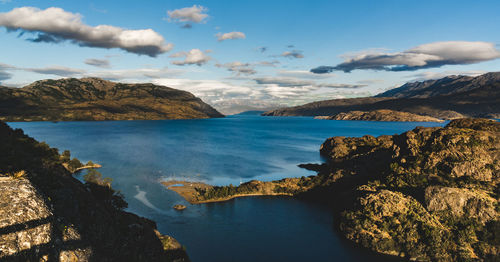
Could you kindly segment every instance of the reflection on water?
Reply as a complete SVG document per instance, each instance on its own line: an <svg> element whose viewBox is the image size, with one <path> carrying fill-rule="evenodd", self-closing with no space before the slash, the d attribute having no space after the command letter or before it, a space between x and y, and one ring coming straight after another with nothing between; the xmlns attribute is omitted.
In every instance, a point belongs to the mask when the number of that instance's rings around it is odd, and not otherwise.
<svg viewBox="0 0 500 262"><path fill-rule="evenodd" d="M286 177L308 176L315 173L296 167L301 163L320 163L319 146L327 137L336 136L389 135L406 131L419 125L430 126L440 126L445 124L433 123L387 123L380 122L316 120L306 117L264 117L248 116L232 116L222 119L143 121L9 123L12 127L24 129L26 133L57 148L70 150L74 156L86 163L89 159L104 166L99 170L104 176L113 178L113 187L121 191L129 204L128 210L156 221L160 231L175 237L184 245L193 261L352 261L367 260L369 256L347 246L332 228L332 215L326 207L285 197L270 198L266 197L237 199L223 203L191 205L175 193L158 184L162 180L180 180L199 181L217 185L238 184L242 181L256 179L269 181ZM182 213L172 208L176 203L188 206Z"/></svg>

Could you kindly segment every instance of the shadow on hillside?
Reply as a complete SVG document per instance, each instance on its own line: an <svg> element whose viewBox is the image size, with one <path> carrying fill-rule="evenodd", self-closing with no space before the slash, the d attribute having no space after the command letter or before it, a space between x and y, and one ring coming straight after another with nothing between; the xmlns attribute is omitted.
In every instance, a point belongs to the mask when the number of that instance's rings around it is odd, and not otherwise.
<svg viewBox="0 0 500 262"><path fill-rule="evenodd" d="M34 261L42 258L46 261L58 261L62 252L71 250L88 248L89 246L85 244L82 240L76 240L60 241L64 238L60 229L55 225L53 215L45 218L25 222L0 228L0 236L13 233L17 233L38 227L46 224L50 224L50 239L47 243L31 246L30 248L22 250L13 254L2 256L0 255L0 261Z"/></svg>

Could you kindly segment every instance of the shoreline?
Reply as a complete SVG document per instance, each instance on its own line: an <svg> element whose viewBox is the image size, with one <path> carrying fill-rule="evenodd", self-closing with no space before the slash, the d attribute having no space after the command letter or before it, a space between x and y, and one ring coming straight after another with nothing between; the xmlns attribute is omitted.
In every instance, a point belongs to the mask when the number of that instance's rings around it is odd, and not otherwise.
<svg viewBox="0 0 500 262"><path fill-rule="evenodd" d="M302 192L306 190L306 188L297 186L297 182L300 181L300 178L288 178L277 181L263 182L262 181L254 180L244 183L238 186L214 186L200 182L178 181L179 180L167 181L161 181L160 183L165 186L169 190L174 191L191 204L200 204L222 202L231 200L237 198L245 197L268 196L293 196L298 192ZM211 192L223 189L231 189L236 191L238 193L228 193L229 195L222 197L211 197L207 198L200 194L200 192ZM245 193L238 192L239 189L244 187L247 189ZM280 188L283 190L276 192L276 188Z"/></svg>
<svg viewBox="0 0 500 262"><path fill-rule="evenodd" d="M62 166L72 174L74 174L82 170L89 169L95 169L103 167L101 166L103 165L97 164L90 165L86 165L73 169L71 169L68 164L69 163L63 163Z"/></svg>
<svg viewBox="0 0 500 262"><path fill-rule="evenodd" d="M241 194L235 195L225 198L218 199L214 199L198 201L190 204L201 204L210 203L223 202L231 200L237 198L249 197L268 196L286 196L293 197L294 195L295 194L287 193L271 193L267 194L261 193L254 193L252 194Z"/></svg>

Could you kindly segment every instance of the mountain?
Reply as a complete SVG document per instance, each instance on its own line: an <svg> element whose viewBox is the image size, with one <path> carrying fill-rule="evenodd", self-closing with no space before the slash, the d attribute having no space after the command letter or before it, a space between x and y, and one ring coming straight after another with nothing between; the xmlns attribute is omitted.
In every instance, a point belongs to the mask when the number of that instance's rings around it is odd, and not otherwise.
<svg viewBox="0 0 500 262"><path fill-rule="evenodd" d="M304 105L268 111L262 115L268 116L328 116L351 111L368 111L386 109L430 116L442 119L451 119L465 117L481 117L500 118L500 72L494 72L475 77L461 76L451 76L440 79L421 82L409 83L373 97L328 100L309 103Z"/></svg>
<svg viewBox="0 0 500 262"><path fill-rule="evenodd" d="M189 261L184 249L174 238L159 233L154 222L123 210L127 205L122 195L111 187L110 179L104 178L94 169L84 176L85 184L76 179L63 165L68 160L55 149L44 143L40 143L24 134L20 129L12 130L6 123L0 122L0 261L180 261Z"/></svg>
<svg viewBox="0 0 500 262"><path fill-rule="evenodd" d="M469 91L481 86L494 85L500 83L500 73L487 73L477 77L463 76L449 76L436 80L429 80L421 82L414 82L405 84L401 87L395 88L375 96L375 97L418 98L426 98L443 95L449 95Z"/></svg>
<svg viewBox="0 0 500 262"><path fill-rule="evenodd" d="M27 86L19 88L0 87L0 120L9 121L60 121L83 120L147 120L170 119L182 119L224 117L223 115L200 99L188 92L151 84L131 84L117 83L96 78L66 79L37 81Z"/></svg>
<svg viewBox="0 0 500 262"><path fill-rule="evenodd" d="M246 111L235 114L233 115L260 115L266 111L254 110L249 110L251 111Z"/></svg>

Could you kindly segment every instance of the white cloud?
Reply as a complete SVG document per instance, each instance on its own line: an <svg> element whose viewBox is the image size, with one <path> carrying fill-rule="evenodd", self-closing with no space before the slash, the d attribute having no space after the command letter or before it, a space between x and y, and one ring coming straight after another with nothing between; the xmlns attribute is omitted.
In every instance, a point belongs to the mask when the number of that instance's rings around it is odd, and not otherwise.
<svg viewBox="0 0 500 262"><path fill-rule="evenodd" d="M53 7L42 10L32 7L20 7L6 13L0 13L0 26L6 27L9 30L20 30L26 32L38 33L36 37L30 41L37 42L51 42L55 43L68 40L81 46L105 48L119 48L128 52L146 55L153 57L171 50L174 45L165 43L165 39L159 34L151 29L134 30L130 30L108 25L99 25L94 27L86 25L82 22L82 15L68 12L60 8Z"/></svg>
<svg viewBox="0 0 500 262"><path fill-rule="evenodd" d="M245 39L246 37L246 35L244 33L240 32L231 32L227 33L223 33L225 34L220 33L216 34L217 40L220 41L228 40L233 39Z"/></svg>
<svg viewBox="0 0 500 262"><path fill-rule="evenodd" d="M171 10L167 11L169 21L185 23L205 23L208 16L209 15L205 13L209 10L207 8L199 5L193 5L192 7L188 7L179 9Z"/></svg>
<svg viewBox="0 0 500 262"><path fill-rule="evenodd" d="M170 55L170 57L177 58L181 57L185 57L185 59L181 61L177 60L178 61L173 61L170 63L177 65L191 65L195 64L199 66L200 66L206 63L210 60L211 60L211 57L206 55L204 52L199 49L193 49L188 52L180 52Z"/></svg>
<svg viewBox="0 0 500 262"><path fill-rule="evenodd" d="M435 68L447 65L452 65L471 64L500 58L500 51L496 49L494 43L484 42L449 41L447 42L437 42L421 45L405 51L392 53L370 50L356 54L352 56L344 55L346 61L335 66L322 66L312 69L311 72L320 74L327 73L337 70L348 72L358 69L385 70L386 71L409 71L427 68Z"/></svg>
<svg viewBox="0 0 500 262"><path fill-rule="evenodd" d="M18 71L31 72L44 75L54 75L64 77L96 77L108 80L123 81L128 81L132 80L138 82L144 81L146 79L153 79L171 77L177 77L185 72L185 71L177 69L161 68L139 68L133 69L111 70L89 71L61 66L52 66L37 68L30 68L18 67L0 63L0 73L3 72L10 76L12 75L6 71Z"/></svg>
<svg viewBox="0 0 500 262"><path fill-rule="evenodd" d="M313 86L315 85L315 81L304 80L296 78L288 77L290 78L282 77L263 77L259 78L255 78L254 80L260 85L276 85L282 87L298 87L309 86Z"/></svg>
<svg viewBox="0 0 500 262"><path fill-rule="evenodd" d="M185 72L181 70L171 69L164 67L166 68L140 68L134 69L112 70L105 70L86 73L85 76L95 77L102 78L107 80L122 81L132 80L135 82L140 82L145 80L143 79L156 79L170 77L177 77Z"/></svg>

